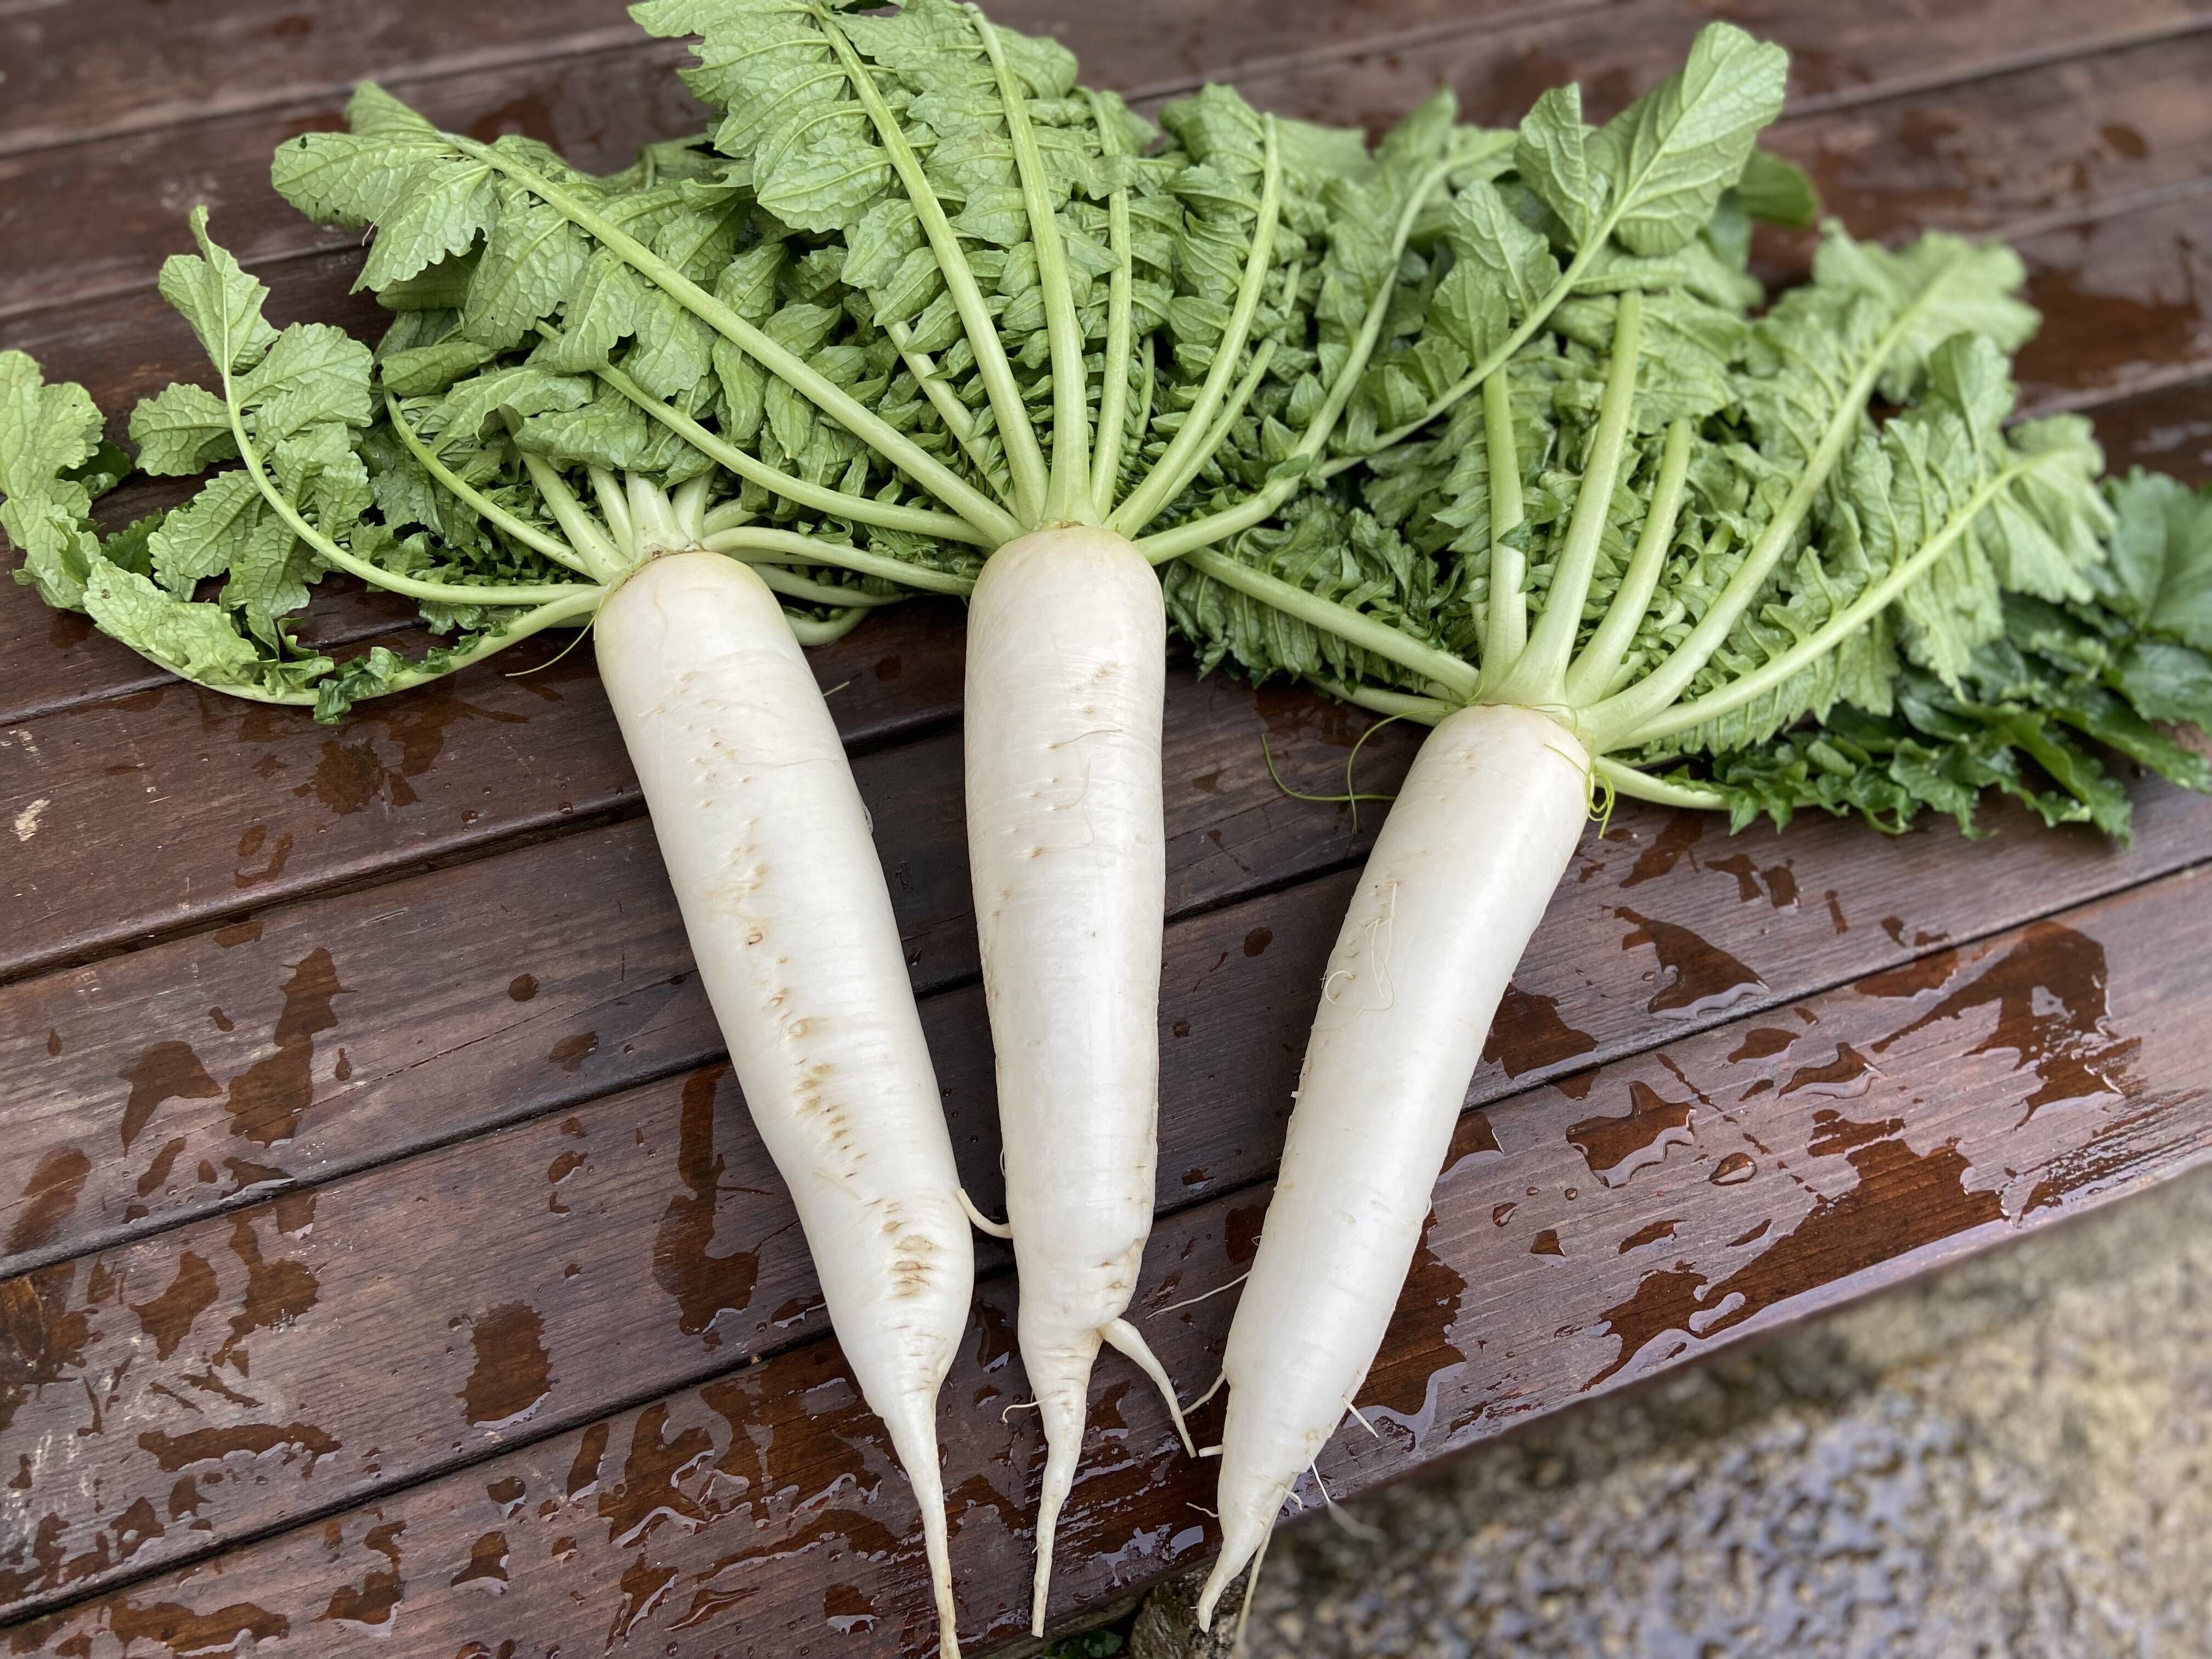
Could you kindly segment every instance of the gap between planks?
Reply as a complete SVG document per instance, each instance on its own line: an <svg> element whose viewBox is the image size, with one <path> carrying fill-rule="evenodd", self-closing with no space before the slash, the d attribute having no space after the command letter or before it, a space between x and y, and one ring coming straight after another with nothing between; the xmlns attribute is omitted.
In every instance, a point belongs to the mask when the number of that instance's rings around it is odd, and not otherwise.
<svg viewBox="0 0 2212 1659"><path fill-rule="evenodd" d="M273 904L241 903L216 911L205 912L169 927L145 931L124 939L45 958L0 975L1 989L189 939L254 915L274 915L419 876L481 862L532 847L646 817L643 799L635 798L594 811L556 812L546 817L516 820L513 828L439 854L364 871L305 888ZM939 738L961 724L957 708L927 713L848 740L843 746L849 760ZM118 696L135 696L176 682L166 679ZM1210 899L1188 912L1200 915L1217 902ZM82 707L111 701L103 696Z"/></svg>
<svg viewBox="0 0 2212 1659"><path fill-rule="evenodd" d="M13 137L0 137L0 158L31 155L264 111L283 109L344 97L362 78L427 82L489 70L518 68L603 53L666 58L672 65L690 57L686 43L644 37L634 24L576 32L532 45L484 48L387 64L352 76L285 85L261 94L234 93L190 104L159 105L84 131L66 132L33 127ZM1196 88L1213 79L1323 64L1376 52L1402 50L1543 22L1557 21L1614 7L1620 0L1569 0L1547 7L1540 3L1469 23L1437 24L1370 36L1309 52L1245 58L1232 57L1198 73L1121 89L1130 100L1165 99ZM33 0L21 9L58 9L64 0ZM15 9L0 4L0 16L15 15Z"/></svg>
<svg viewBox="0 0 2212 1659"><path fill-rule="evenodd" d="M187 104L155 105L98 126L70 133L33 127L11 137L0 137L0 158L10 158L194 125L229 117L343 98L363 79L433 81L473 72L526 66L619 50L649 52L656 47L674 64L679 54L669 43L641 40L636 26L626 24L579 32L529 46L495 46L367 69L358 75L303 83L288 83L258 94L234 93Z"/></svg>

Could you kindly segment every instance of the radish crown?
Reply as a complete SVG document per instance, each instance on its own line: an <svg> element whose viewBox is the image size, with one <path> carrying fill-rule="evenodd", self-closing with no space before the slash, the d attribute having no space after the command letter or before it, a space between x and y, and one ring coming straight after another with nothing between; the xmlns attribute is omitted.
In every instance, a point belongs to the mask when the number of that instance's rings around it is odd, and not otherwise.
<svg viewBox="0 0 2212 1659"><path fill-rule="evenodd" d="M1583 741L1602 783L1627 794L1784 820L1798 806L1858 809L1895 826L1928 804L1970 817L1983 787L2005 787L2050 817L2125 826L2125 793L2057 728L2070 725L2194 786L2212 785L2212 768L2156 731L2126 688L2072 686L2079 670L2022 656L2011 634L2062 617L2095 633L2112 515L2096 483L2102 459L2085 421L2064 416L2015 424L2008 357L2035 328L2015 255L1933 234L1894 253L1828 229L1810 282L1754 318L1761 290L1744 274L1748 210L1810 217L1810 194L1750 144L1778 100L1782 55L1718 24L1703 33L1685 70L1601 129L1583 125L1573 88L1545 94L1522 125L1509 173L1462 185L1434 234L1416 240L1401 269L1393 325L1364 371L1329 471L1335 485L1224 547L1192 554L1167 578L1171 612L1206 665L1304 677L1371 708L1432 721L1464 702L1512 702L1549 712ZM1745 118L1694 167L1665 161L1666 121L1700 98Z"/></svg>

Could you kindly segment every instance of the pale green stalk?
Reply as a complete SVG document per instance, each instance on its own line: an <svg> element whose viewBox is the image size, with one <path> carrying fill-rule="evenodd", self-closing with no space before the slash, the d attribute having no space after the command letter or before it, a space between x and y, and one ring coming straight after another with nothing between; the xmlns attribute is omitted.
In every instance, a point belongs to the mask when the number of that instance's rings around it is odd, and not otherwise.
<svg viewBox="0 0 2212 1659"><path fill-rule="evenodd" d="M1184 556L1192 567L1228 586L1257 599L1281 612L1339 635L1351 644L1392 661L1443 686L1463 702L1473 698L1480 681L1477 672L1455 656L1414 641L1388 623L1364 616L1228 557L1199 549Z"/></svg>
<svg viewBox="0 0 2212 1659"><path fill-rule="evenodd" d="M1485 671L1503 673L1519 658L1527 642L1526 557L1521 548L1509 544L1506 538L1524 520L1520 464L1513 433L1510 386L1503 368L1483 381L1483 396L1490 497L1490 546L1488 551L1488 595L1482 658Z"/></svg>
<svg viewBox="0 0 2212 1659"><path fill-rule="evenodd" d="M987 305L960 247L958 239L898 122L834 17L819 5L809 7L837 58L912 203L971 344L1000 430L1014 489L1013 513L1019 524L995 539L1005 542L1037 521L1046 494L1047 475L1037 436ZM986 521L943 492L933 489L941 501L981 526ZM992 513L1004 514L992 503Z"/></svg>
<svg viewBox="0 0 2212 1659"><path fill-rule="evenodd" d="M1456 405L1468 393L1483 384L1526 344L1571 291L1611 233L1610 219L1603 234L1594 236L1573 256L1559 279L1520 325L1504 341L1436 400L1422 415L1375 440L1376 452L1395 446ZM1356 458L1344 458L1344 465L1356 464Z"/></svg>
<svg viewBox="0 0 2212 1659"><path fill-rule="evenodd" d="M398 399L387 392L386 401L388 416L397 435L413 458L442 487L511 537L557 562L586 575L599 576L578 554L565 543L509 513L452 471L419 437L404 417Z"/></svg>
<svg viewBox="0 0 2212 1659"><path fill-rule="evenodd" d="M896 321L887 324L885 331L901 354L901 357L946 427L963 446L974 432L974 417L937 373L935 362L928 353L910 349L912 332L907 322Z"/></svg>
<svg viewBox="0 0 2212 1659"><path fill-rule="evenodd" d="M428 581L388 571L351 553L308 522L267 477L262 458L246 431L229 365L237 355L225 322L217 362L229 424L243 466L263 498L295 534L331 566L386 591L419 599L461 605L537 606L566 600L576 593L579 584L477 586Z"/></svg>
<svg viewBox="0 0 2212 1659"><path fill-rule="evenodd" d="M1107 333L1103 357L1099 424L1095 438L1091 488L1091 498L1100 514L1111 516L1126 432L1128 381L1132 354L1133 269L1132 225L1126 186L1112 191L1108 202L1109 246L1116 263L1109 279ZM1106 119L1099 94L1087 93L1106 157L1118 155L1118 136Z"/></svg>
<svg viewBox="0 0 2212 1659"><path fill-rule="evenodd" d="M1669 427L1658 475L1635 551L1598 629L1568 672L1565 684L1568 699L1578 706L1595 702L1604 695L1617 673L1654 595L1671 544L1683 499L1693 434L1690 422L1678 417Z"/></svg>
<svg viewBox="0 0 2212 1659"><path fill-rule="evenodd" d="M855 606L843 611L830 619L817 619L785 614L786 620L800 645L809 648L833 643L848 634L871 614L866 607Z"/></svg>
<svg viewBox="0 0 2212 1659"><path fill-rule="evenodd" d="M609 469L596 465L586 467L587 477L600 507L603 520L627 562L632 558L635 544L635 530L630 518L628 503L622 483Z"/></svg>
<svg viewBox="0 0 2212 1659"><path fill-rule="evenodd" d="M1980 512L2033 467L2033 461L2019 461L1988 478L1936 535L1837 612L1805 640L1721 689L1671 708L1610 738L1607 747L1634 747L1672 736L1738 709L1780 686L1877 615L1966 534ZM1610 732L1613 728L1601 722L1607 704L1601 704L1590 715L1595 729Z"/></svg>
<svg viewBox="0 0 2212 1659"><path fill-rule="evenodd" d="M629 550L633 563L653 551L678 550L688 544L690 538L686 536L669 497L642 476L634 473L627 476L626 483L632 532Z"/></svg>
<svg viewBox="0 0 2212 1659"><path fill-rule="evenodd" d="M1199 394L1170 444L1150 472L1113 515L1108 526L1127 535L1143 526L1184 489L1212 453L1203 445L1249 337L1252 323L1263 295L1279 211L1280 161L1275 126L1271 118L1264 118L1263 181L1258 216L1235 307Z"/></svg>
<svg viewBox="0 0 2212 1659"><path fill-rule="evenodd" d="M1022 533L1021 522L852 397L603 216L540 173L490 146L447 133L444 140L509 176L609 249L789 386L989 538L1001 543Z"/></svg>
<svg viewBox="0 0 2212 1659"><path fill-rule="evenodd" d="M706 550L732 554L748 562L787 562L836 566L926 591L963 597L973 590L973 580L930 569L902 560L792 531L748 526L710 532L701 544Z"/></svg>
<svg viewBox="0 0 2212 1659"><path fill-rule="evenodd" d="M1045 310L1053 383L1054 422L1050 472L1041 522L1096 524L1101 514L1089 491L1091 465L1088 402L1083 345L1064 247L1022 87L1007 64L997 31L978 10L969 13L997 78L1006 115L1007 127L1030 223Z"/></svg>
<svg viewBox="0 0 2212 1659"><path fill-rule="evenodd" d="M1865 414L1868 400L1891 356L1940 284L1940 278L1903 309L1844 392L1821 439L1784 501L1708 611L1681 643L1650 675L1588 711L1592 731L1620 732L1639 730L1678 699L1726 639L1793 539Z"/></svg>
<svg viewBox="0 0 2212 1659"><path fill-rule="evenodd" d="M748 563L766 586L776 592L806 603L836 608L874 609L898 603L903 596L896 594L861 594L850 589L821 582L774 564L741 561Z"/></svg>
<svg viewBox="0 0 2212 1659"><path fill-rule="evenodd" d="M1621 795L1686 810L1707 811L1724 810L1730 805L1728 797L1718 792L1661 780L1600 754L1592 753L1590 764L1593 774Z"/></svg>
<svg viewBox="0 0 2212 1659"><path fill-rule="evenodd" d="M1261 343L1240 382L1206 434L1198 465L1193 469L1192 477L1203 469L1205 463L1221 453L1237 421L1242 416L1274 357L1277 342L1271 340ZM1182 487L1187 487L1191 479L1186 478Z"/></svg>
<svg viewBox="0 0 2212 1659"><path fill-rule="evenodd" d="M671 506L687 542L695 543L704 537L704 514L714 481L710 474L700 473L679 484L671 495Z"/></svg>
<svg viewBox="0 0 2212 1659"><path fill-rule="evenodd" d="M626 555L591 518L556 466L541 457L522 451L521 460L548 507L579 555L599 574L601 581L611 583L629 567Z"/></svg>
<svg viewBox="0 0 2212 1659"><path fill-rule="evenodd" d="M647 415L727 470L785 498L836 517L937 539L985 545L993 544L988 531L961 518L928 509L883 503L806 482L767 466L680 410L647 392L624 372L608 364L592 371Z"/></svg>
<svg viewBox="0 0 2212 1659"><path fill-rule="evenodd" d="M1329 696L1392 718L1403 719L1433 726L1463 706L1446 700L1319 679L1315 683Z"/></svg>
<svg viewBox="0 0 2212 1659"><path fill-rule="evenodd" d="M1559 554L1543 609L1524 650L1498 681L1492 694L1498 700L1538 707L1565 701L1564 684L1619 476L1634 397L1642 339L1642 296L1633 292L1622 295L1616 314L1613 349L1599 414L1565 541Z"/></svg>
<svg viewBox="0 0 2212 1659"><path fill-rule="evenodd" d="M1135 540L1134 544L1155 565L1207 547L1265 521L1309 482L1303 471L1277 480L1234 507ZM1371 355L1394 295L1393 284L1385 281L1368 310L1360 333L1339 375L1291 459L1311 463L1324 448ZM1453 164L1441 164L1431 169L1410 195L1393 238L1393 266L1401 258L1413 226L1431 192L1449 177Z"/></svg>

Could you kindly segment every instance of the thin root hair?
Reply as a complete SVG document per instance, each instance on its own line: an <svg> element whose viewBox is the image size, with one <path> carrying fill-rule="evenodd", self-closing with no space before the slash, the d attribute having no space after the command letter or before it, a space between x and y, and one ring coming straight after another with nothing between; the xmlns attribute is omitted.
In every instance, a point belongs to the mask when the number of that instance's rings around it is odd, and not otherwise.
<svg viewBox="0 0 2212 1659"><path fill-rule="evenodd" d="M1190 1297L1182 1299L1148 1313L1146 1317L1154 1318L1200 1303L1236 1287L1250 1276L1249 1270L1214 1288ZM1199 1400L1193 1402L1189 1409L1194 1410L1212 1396L1225 1380L1225 1373Z"/></svg>
<svg viewBox="0 0 2212 1659"><path fill-rule="evenodd" d="M560 662L591 634L597 617L595 612L577 632L574 638L547 660L522 670L507 672L506 678L523 678L552 667Z"/></svg>
<svg viewBox="0 0 2212 1659"><path fill-rule="evenodd" d="M1598 839L1602 840L1609 829L1610 820L1620 799L1620 792L1611 779L1593 769L1589 776L1586 812L1589 818L1598 824Z"/></svg>
<svg viewBox="0 0 2212 1659"><path fill-rule="evenodd" d="M1185 1419L1185 1414L1168 1372L1134 1327L1125 1319L1116 1317L1102 1328L1101 1334L1105 1341L1139 1367L1159 1391L1166 1405L1176 1435L1187 1455L1196 1455Z"/></svg>
<svg viewBox="0 0 2212 1659"><path fill-rule="evenodd" d="M977 1230L990 1237L1010 1241L1013 1237L1013 1231L1010 1224L993 1221L983 1214L963 1187L956 1189L958 1202L970 1224Z"/></svg>
<svg viewBox="0 0 2212 1659"><path fill-rule="evenodd" d="M1351 830L1356 834L1358 827L1358 806L1362 799L1395 801L1395 794L1373 794L1364 796L1356 792L1353 781L1353 771L1361 751L1367 741L1383 728L1407 718L1406 714L1390 714L1370 725L1354 743L1346 763L1346 799L1351 805Z"/></svg>
<svg viewBox="0 0 2212 1659"><path fill-rule="evenodd" d="M1292 788L1284 781L1276 767L1266 734L1261 738L1263 757L1272 781L1282 793L1292 799L1319 804L1349 804L1352 807L1352 830L1358 831L1358 805L1363 801L1394 802L1397 796L1388 793L1360 793L1351 789L1351 771L1358 752L1357 743L1346 764L1346 792L1337 794L1310 793ZM1363 744L1377 726L1370 726L1358 742Z"/></svg>
<svg viewBox="0 0 2212 1659"><path fill-rule="evenodd" d="M1248 1625L1267 1551L1273 1536L1272 1531L1261 1542L1254 1557L1231 1641L1232 1656L1239 1659L1243 1653Z"/></svg>
<svg viewBox="0 0 2212 1659"><path fill-rule="evenodd" d="M1381 1528L1353 1518L1330 1493L1319 1473L1317 1463L1309 1466L1316 1485L1324 1502L1329 1519L1352 1536L1370 1543L1387 1542L1387 1534Z"/></svg>

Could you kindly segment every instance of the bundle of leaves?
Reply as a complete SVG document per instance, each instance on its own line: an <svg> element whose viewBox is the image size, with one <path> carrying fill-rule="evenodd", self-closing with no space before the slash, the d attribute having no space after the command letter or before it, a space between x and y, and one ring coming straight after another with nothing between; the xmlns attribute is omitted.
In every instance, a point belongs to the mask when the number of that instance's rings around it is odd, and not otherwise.
<svg viewBox="0 0 2212 1659"><path fill-rule="evenodd" d="M1158 132L1109 94L1083 89L1063 48L1002 30L950 0L916 0L889 15L805 0L651 0L635 13L653 33L702 36L688 82L721 117L698 138L652 146L619 175L589 177L536 141L446 134L373 85L356 92L343 133L307 133L276 151L276 187L316 222L374 230L360 281L395 318L374 350L323 325L268 325L264 290L192 221L201 252L169 261L161 289L198 334L216 374L145 400L129 420L144 471L181 476L221 468L187 505L102 540L91 527L94 487L124 470L81 388L45 386L28 358L0 356L0 484L27 581L184 677L250 698L313 704L319 717L462 666L544 628L580 626L628 569L660 549L702 544L751 562L782 595L802 640L823 641L910 591L964 593L990 550L1042 524L1104 523L1163 559L1264 523L1313 482L1358 382L1424 208L1499 161L1511 138L1459 127L1431 108L1371 155L1360 137L1267 118L1220 87L1169 106ZM445 642L415 661L380 648L340 661L298 643L314 585L333 570L413 599Z"/></svg>
<svg viewBox="0 0 2212 1659"><path fill-rule="evenodd" d="M2151 477L2100 489L2100 456L2085 422L2069 416L2016 422L2008 357L2036 327L2012 252L1933 234L1893 252L1828 227L1809 282L1769 306L1747 270L1751 219L1810 220L1815 205L1801 176L1751 146L1779 104L1782 54L1718 25L1704 33L1684 71L1601 128L1583 124L1574 88L1540 98L1508 152L1422 224L1401 262L1386 325L1322 471L1330 482L1271 523L1167 573L1171 615L1207 667L1301 678L1370 708L1432 723L1465 702L1517 702L1549 710L1583 741L1602 787L1750 819L1817 807L1899 829L1931 807L1969 827L1985 790L2014 794L2051 822L2084 820L2124 833L2129 801L2097 754L2108 749L2196 788L2212 787L2212 768L2156 723L2211 719L2205 548L2187 491Z"/></svg>

